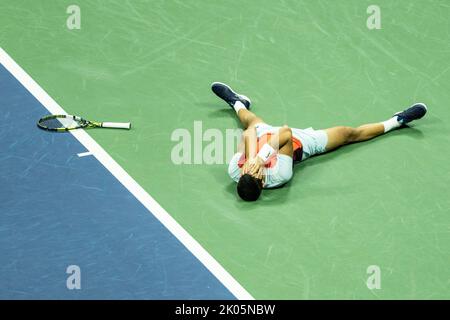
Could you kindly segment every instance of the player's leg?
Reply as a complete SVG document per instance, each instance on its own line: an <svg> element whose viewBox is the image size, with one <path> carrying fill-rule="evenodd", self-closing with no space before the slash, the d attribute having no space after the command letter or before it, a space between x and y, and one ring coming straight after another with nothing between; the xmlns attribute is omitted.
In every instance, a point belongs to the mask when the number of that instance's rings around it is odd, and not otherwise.
<svg viewBox="0 0 450 320"><path fill-rule="evenodd" d="M325 132L327 133L328 139L326 150L327 151L333 150L341 146L351 143L366 141L390 131L415 120L422 118L427 111L425 104L417 103L404 111L396 114L390 119L383 122L363 125L356 128L342 126L326 129Z"/></svg>
<svg viewBox="0 0 450 320"><path fill-rule="evenodd" d="M345 126L339 126L327 129L325 131L328 137L328 143L327 141L326 151L330 151L335 149L341 146L351 143L360 142L368 140L385 133L384 129L384 125L381 123L375 123L373 124L367 124L356 128Z"/></svg>
<svg viewBox="0 0 450 320"><path fill-rule="evenodd" d="M264 123L264 121L259 117L252 112L247 109L243 109L241 108L237 113L239 119L244 129L246 129L255 125L259 123ZM235 103L240 103L238 102L237 102Z"/></svg>
<svg viewBox="0 0 450 320"><path fill-rule="evenodd" d="M245 130L246 129L258 123L262 123L264 121L249 110L250 108L251 102L249 98L241 94L234 92L228 85L218 82L214 82L211 87L213 92L220 98L229 104L236 112Z"/></svg>

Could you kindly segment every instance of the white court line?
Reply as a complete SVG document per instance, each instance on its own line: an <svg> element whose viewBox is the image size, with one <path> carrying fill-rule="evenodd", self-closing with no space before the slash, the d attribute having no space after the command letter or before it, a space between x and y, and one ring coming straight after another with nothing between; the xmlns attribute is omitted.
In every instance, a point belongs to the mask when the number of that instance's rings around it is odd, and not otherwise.
<svg viewBox="0 0 450 320"><path fill-rule="evenodd" d="M108 154L85 130L71 130L71 134L82 144L132 193L163 225L195 256L236 298L242 300L252 300L254 299L220 264L174 219ZM0 63L39 101L51 114L67 114L58 103L45 92L2 48L0 48Z"/></svg>
<svg viewBox="0 0 450 320"><path fill-rule="evenodd" d="M78 153L77 156L80 157L84 157L88 156L93 155L93 153L89 151L88 152Z"/></svg>

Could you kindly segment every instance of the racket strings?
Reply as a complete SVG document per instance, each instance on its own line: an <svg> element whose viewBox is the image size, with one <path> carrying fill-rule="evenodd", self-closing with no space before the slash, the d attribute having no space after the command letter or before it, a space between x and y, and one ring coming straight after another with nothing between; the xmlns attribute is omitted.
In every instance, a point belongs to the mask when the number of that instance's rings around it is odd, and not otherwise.
<svg viewBox="0 0 450 320"><path fill-rule="evenodd" d="M78 121L70 117L64 118L54 118L46 119L40 122L41 125L49 129L67 128L74 128L82 126L84 124L80 121Z"/></svg>

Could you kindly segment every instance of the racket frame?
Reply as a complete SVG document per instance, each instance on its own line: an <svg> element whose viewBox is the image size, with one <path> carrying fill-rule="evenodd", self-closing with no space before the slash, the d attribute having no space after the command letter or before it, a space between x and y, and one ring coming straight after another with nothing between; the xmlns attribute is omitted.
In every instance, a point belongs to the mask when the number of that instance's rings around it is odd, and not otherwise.
<svg viewBox="0 0 450 320"><path fill-rule="evenodd" d="M43 130L61 132L65 132L71 130L83 128L92 128L101 127L110 128L114 128L131 129L131 123L98 122L92 121L87 120L78 116L70 115L48 115L43 117L37 122L37 126ZM79 125L74 126L65 128L66 127L54 128L49 128L42 124L46 121L53 119L61 119L63 118L72 119L76 121Z"/></svg>

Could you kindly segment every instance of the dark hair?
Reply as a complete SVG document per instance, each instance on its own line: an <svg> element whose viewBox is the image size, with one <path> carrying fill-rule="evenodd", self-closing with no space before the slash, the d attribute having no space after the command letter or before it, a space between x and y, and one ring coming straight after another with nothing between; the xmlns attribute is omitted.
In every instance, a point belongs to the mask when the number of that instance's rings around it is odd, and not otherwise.
<svg viewBox="0 0 450 320"><path fill-rule="evenodd" d="M243 200L248 201L256 201L259 197L262 191L262 186L259 180L249 174L246 174L242 175L238 182L237 187L237 191L239 195Z"/></svg>

